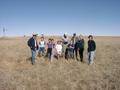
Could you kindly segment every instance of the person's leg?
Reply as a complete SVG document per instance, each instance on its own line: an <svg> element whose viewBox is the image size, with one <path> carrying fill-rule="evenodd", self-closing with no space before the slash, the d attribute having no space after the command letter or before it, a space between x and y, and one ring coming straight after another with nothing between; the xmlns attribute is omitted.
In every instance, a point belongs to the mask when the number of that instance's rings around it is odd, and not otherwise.
<svg viewBox="0 0 120 90"><path fill-rule="evenodd" d="M67 46L67 44L63 44L63 53L65 57Z"/></svg>
<svg viewBox="0 0 120 90"><path fill-rule="evenodd" d="M47 53L49 60L50 58L50 48L48 48Z"/></svg>
<svg viewBox="0 0 120 90"><path fill-rule="evenodd" d="M49 60L51 60L52 52L52 48L50 48L50 53Z"/></svg>
<svg viewBox="0 0 120 90"><path fill-rule="evenodd" d="M78 61L78 50L76 48L75 51L76 58Z"/></svg>
<svg viewBox="0 0 120 90"><path fill-rule="evenodd" d="M54 56L54 52L52 51L51 60L52 63Z"/></svg>
<svg viewBox="0 0 120 90"><path fill-rule="evenodd" d="M83 53L84 49L80 49L79 52L80 57L80 61L83 62Z"/></svg>
<svg viewBox="0 0 120 90"><path fill-rule="evenodd" d="M39 54L40 57L41 55L41 46L39 49L38 55Z"/></svg>
<svg viewBox="0 0 120 90"><path fill-rule="evenodd" d="M52 53L51 58L51 63L56 55L56 51L54 47L52 50L52 51L51 55Z"/></svg>
<svg viewBox="0 0 120 90"><path fill-rule="evenodd" d="M73 49L73 60L75 57L75 49Z"/></svg>
<svg viewBox="0 0 120 90"><path fill-rule="evenodd" d="M65 55L65 59L69 60L68 59L68 48L66 48Z"/></svg>
<svg viewBox="0 0 120 90"><path fill-rule="evenodd" d="M45 47L43 47L43 57L45 54Z"/></svg>
<svg viewBox="0 0 120 90"><path fill-rule="evenodd" d="M91 51L90 60L90 64L92 64L94 60L94 51Z"/></svg>
<svg viewBox="0 0 120 90"><path fill-rule="evenodd" d="M72 48L69 52L69 56L72 60L73 58L73 52Z"/></svg>
<svg viewBox="0 0 120 90"><path fill-rule="evenodd" d="M74 50L73 48L71 54L72 52L72 59L74 59Z"/></svg>
<svg viewBox="0 0 120 90"><path fill-rule="evenodd" d="M88 52L88 64L90 64L90 52Z"/></svg>
<svg viewBox="0 0 120 90"><path fill-rule="evenodd" d="M49 48L47 48L47 51L45 57L48 57Z"/></svg>
<svg viewBox="0 0 120 90"><path fill-rule="evenodd" d="M32 51L32 63L34 66L36 57L36 52L32 50L31 53Z"/></svg>
<svg viewBox="0 0 120 90"><path fill-rule="evenodd" d="M44 56L44 47L41 47L41 55Z"/></svg>
<svg viewBox="0 0 120 90"><path fill-rule="evenodd" d="M62 52L64 56L65 54L65 45L63 43L62 48Z"/></svg>

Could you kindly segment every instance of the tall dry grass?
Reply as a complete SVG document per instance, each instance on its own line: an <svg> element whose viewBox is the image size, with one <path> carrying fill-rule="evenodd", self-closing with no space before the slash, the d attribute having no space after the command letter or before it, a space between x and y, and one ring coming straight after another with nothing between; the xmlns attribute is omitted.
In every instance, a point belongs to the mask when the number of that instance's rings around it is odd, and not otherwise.
<svg viewBox="0 0 120 90"><path fill-rule="evenodd" d="M59 60L54 60L53 62L49 62L46 58L40 58L38 57L35 66L31 65L30 59L29 59L31 54L29 49L27 45L27 42L28 38L14 38L0 39L0 90L120 90L120 37L95 37L95 39L97 46L95 61L95 64L90 66L87 63L87 49L86 50L85 48L84 57L84 63L79 62L75 60L71 60L67 61L63 59ZM86 44L86 48L87 48L87 38L85 38Z"/></svg>

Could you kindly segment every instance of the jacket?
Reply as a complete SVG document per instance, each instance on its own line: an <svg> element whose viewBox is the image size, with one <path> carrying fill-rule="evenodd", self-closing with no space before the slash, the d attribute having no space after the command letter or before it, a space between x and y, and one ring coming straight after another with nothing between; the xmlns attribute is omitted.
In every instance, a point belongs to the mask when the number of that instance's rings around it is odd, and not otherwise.
<svg viewBox="0 0 120 90"><path fill-rule="evenodd" d="M89 40L88 43L88 52L93 51L97 50L96 49L96 44L94 40Z"/></svg>
<svg viewBox="0 0 120 90"><path fill-rule="evenodd" d="M77 50L78 49L84 49L84 39L77 41L75 45L75 49Z"/></svg>
<svg viewBox="0 0 120 90"><path fill-rule="evenodd" d="M28 45L31 49L32 50L34 51L39 50L37 49L39 48L36 40L36 48L35 45L35 40L32 38L31 37L28 41Z"/></svg>

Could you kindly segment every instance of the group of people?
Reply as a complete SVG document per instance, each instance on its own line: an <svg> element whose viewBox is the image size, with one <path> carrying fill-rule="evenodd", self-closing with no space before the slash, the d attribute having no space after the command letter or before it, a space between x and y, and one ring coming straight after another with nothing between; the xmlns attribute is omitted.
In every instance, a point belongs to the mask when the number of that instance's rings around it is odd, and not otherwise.
<svg viewBox="0 0 120 90"><path fill-rule="evenodd" d="M46 43L45 38L43 34L40 38L40 41L38 41L37 36L38 38L38 34L33 34L31 38L29 39L27 43L31 50L32 56L32 61L31 59L33 66L35 63L36 57L39 56L41 57L42 56L48 57L49 60L52 61L54 57L55 58L59 60L59 59L64 57L66 60L71 59L77 59L75 60L83 62L83 55L85 46L85 42L83 37L82 35L78 36L77 36L75 32L72 37L73 38L68 37L67 34L64 34L63 37L56 42L55 41L53 38L49 38L47 42ZM88 64L91 65L93 63L95 51L96 49L96 44L94 40L93 41L93 37L94 36L90 35L88 37L89 41L88 39ZM79 55L79 59L78 57Z"/></svg>

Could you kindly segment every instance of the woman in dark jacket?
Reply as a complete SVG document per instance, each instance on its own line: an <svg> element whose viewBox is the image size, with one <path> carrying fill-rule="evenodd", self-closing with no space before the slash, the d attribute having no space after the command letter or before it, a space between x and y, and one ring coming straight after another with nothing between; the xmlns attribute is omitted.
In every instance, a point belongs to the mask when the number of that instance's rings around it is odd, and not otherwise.
<svg viewBox="0 0 120 90"><path fill-rule="evenodd" d="M83 62L83 58L84 46L85 43L84 42L83 36L81 34L79 37L79 40L76 42L75 47L76 58L78 61L78 53L79 51L80 61Z"/></svg>

